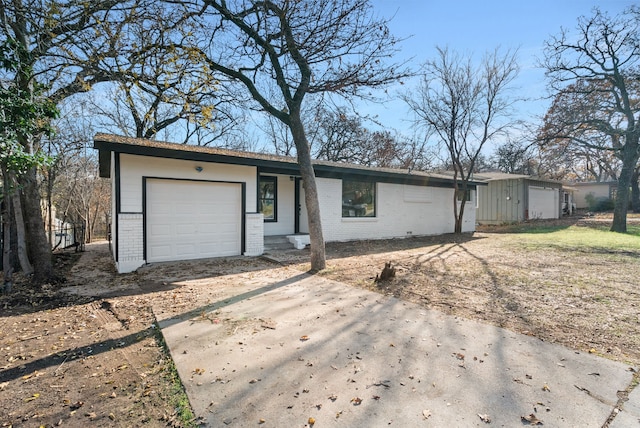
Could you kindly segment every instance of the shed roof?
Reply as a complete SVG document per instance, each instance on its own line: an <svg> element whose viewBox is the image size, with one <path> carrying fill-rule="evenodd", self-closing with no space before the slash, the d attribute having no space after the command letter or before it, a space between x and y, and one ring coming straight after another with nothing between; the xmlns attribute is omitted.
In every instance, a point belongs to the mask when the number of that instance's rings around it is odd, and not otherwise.
<svg viewBox="0 0 640 428"><path fill-rule="evenodd" d="M523 179L532 180L551 183L562 184L562 182L557 180L550 179L536 176L521 174L514 174L499 172L481 172L473 175L474 179L478 181L494 181L498 180L519 179Z"/></svg>

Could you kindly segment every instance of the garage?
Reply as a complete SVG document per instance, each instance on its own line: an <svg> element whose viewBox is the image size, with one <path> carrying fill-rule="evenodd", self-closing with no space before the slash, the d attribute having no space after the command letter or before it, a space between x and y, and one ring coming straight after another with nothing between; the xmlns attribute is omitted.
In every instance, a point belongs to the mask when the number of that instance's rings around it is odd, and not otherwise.
<svg viewBox="0 0 640 428"><path fill-rule="evenodd" d="M145 213L146 255L147 262L155 262L240 255L242 235L242 185L238 183L159 179L146 179L146 209Z"/></svg>
<svg viewBox="0 0 640 428"><path fill-rule="evenodd" d="M550 188L546 188L530 186L529 189L529 219L555 219L559 218L559 194L558 189Z"/></svg>

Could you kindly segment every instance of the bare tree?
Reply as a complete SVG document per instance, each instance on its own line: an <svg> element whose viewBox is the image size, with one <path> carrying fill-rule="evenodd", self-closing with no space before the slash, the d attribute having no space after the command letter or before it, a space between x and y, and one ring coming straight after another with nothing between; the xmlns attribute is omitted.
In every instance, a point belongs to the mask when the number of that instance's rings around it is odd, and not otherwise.
<svg viewBox="0 0 640 428"><path fill-rule="evenodd" d="M106 222L110 207L110 191L109 180L99 177L97 155L91 148L92 139L95 132L92 122L93 117L80 115L75 111L63 110L61 118L55 122L57 131L54 137L44 141L48 153L56 160L44 170L44 183L46 188L47 218L49 234L57 228L52 215L56 211L56 217L63 225L68 224L74 227L83 225L85 231L84 242L78 241L79 236L75 236L77 243L91 242L97 235L106 236ZM61 244L51 239L52 244L55 248Z"/></svg>
<svg viewBox="0 0 640 428"><path fill-rule="evenodd" d="M453 169L454 184L453 211L455 222L455 233L461 233L468 185L485 144L497 138L505 136L515 122L509 121L514 100L507 96L511 84L518 72L515 52L511 51L501 54L498 49L485 55L479 67L474 67L471 58L465 58L444 48L438 48L438 58L425 64L425 72L420 85L416 91L403 97L415 115L415 124L445 147L448 154L448 162Z"/></svg>
<svg viewBox="0 0 640 428"><path fill-rule="evenodd" d="M329 92L347 96L367 95L361 93L360 88L383 86L407 74L389 61L397 40L390 35L386 21L375 17L367 0L320 0L313 2L302 2L290 0L204 0L192 3L194 14L202 18L202 25L210 29L212 43L183 43L176 47L200 59L212 69L244 85L260 108L286 125L294 141L305 192L305 201L309 215L309 228L311 240L311 269L315 271L324 269L326 262L316 183L306 128L302 120L303 102L306 95Z"/></svg>
<svg viewBox="0 0 640 428"><path fill-rule="evenodd" d="M93 85L111 78L93 67L99 62L113 60L113 55L119 55L120 37L110 37L99 29L107 25L121 25L134 9L117 0L107 1L90 0L85 2L43 2L32 0L8 0L0 2L0 38L21 47L24 52L19 57L19 62L13 71L2 76L6 81L11 81L17 89L31 94L44 83L50 88L46 94L56 103L74 94L88 91ZM34 165L19 177L22 194L22 202L29 255L34 269L33 282L43 282L53 277L51 250L45 232L41 209L41 198L37 170ZM22 135L19 141L26 153L39 153L41 149L39 135Z"/></svg>
<svg viewBox="0 0 640 428"><path fill-rule="evenodd" d="M640 114L640 7L632 6L619 15L612 17L596 8L592 16L579 18L575 35L563 29L559 35L547 40L543 65L546 69L550 88L559 94L555 101L570 108L550 121L555 126L551 133L556 138L570 139L578 144L597 149L613 150L621 160L622 165L618 179L618 188L611 231L625 232L631 180L640 156L640 128L638 124Z"/></svg>
<svg viewBox="0 0 640 428"><path fill-rule="evenodd" d="M509 139L497 147L493 157L493 163L498 170L505 173L514 174L534 175L535 171L534 167L535 163L535 145L530 143L528 144L522 140L513 140Z"/></svg>
<svg viewBox="0 0 640 428"><path fill-rule="evenodd" d="M198 32L198 27L181 13L182 9L178 7L167 8L164 4L150 3L119 27L104 26L103 31L122 41L118 46L120 54L115 61L97 61L96 67L104 74L112 77L113 82L106 96L102 95L93 102L92 108L102 120L101 126L132 137L154 139L159 132L185 143L209 145L237 130L243 116L237 107L238 101L237 94L228 91L206 64L184 56L182 51L162 48L168 41L181 41L195 37L203 39L208 36ZM121 35L121 31L126 31L126 36Z"/></svg>

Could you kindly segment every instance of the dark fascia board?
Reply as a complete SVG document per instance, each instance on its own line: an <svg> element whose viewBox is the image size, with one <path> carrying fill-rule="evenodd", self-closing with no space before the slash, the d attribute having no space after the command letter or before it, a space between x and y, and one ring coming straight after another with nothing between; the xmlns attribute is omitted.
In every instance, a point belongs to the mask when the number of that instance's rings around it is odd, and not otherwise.
<svg viewBox="0 0 640 428"><path fill-rule="evenodd" d="M102 175L104 171L110 170L106 163L110 161L110 152L114 151L119 153L175 159L239 165L256 166L261 173L267 173L300 176L300 166L294 161L289 162L269 159L254 158L243 156L236 156L224 154L185 151L168 148L117 143L95 139L94 148L100 151L100 173L103 178L110 175ZM412 173L385 171L375 169L359 168L321 164L314 164L314 170L317 177L371 181L427 186L453 188L453 180L448 178ZM473 189L478 185L487 185L482 182L471 181L467 184Z"/></svg>
<svg viewBox="0 0 640 428"><path fill-rule="evenodd" d="M103 178L110 178L111 166L111 151L107 151L99 150L99 176Z"/></svg>

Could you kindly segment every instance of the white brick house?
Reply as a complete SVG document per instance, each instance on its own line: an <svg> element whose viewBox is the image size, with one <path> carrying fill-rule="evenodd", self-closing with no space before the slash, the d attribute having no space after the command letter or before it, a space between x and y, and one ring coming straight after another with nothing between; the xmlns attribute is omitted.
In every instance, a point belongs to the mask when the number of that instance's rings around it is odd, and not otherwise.
<svg viewBox="0 0 640 428"><path fill-rule="evenodd" d="M94 138L94 148L99 150L101 176L112 178L112 223L113 255L119 272L130 272L147 263L237 255L256 256L262 254L264 236L308 233L307 216L299 168L294 158L178 144L100 134ZM374 168L314 160L324 237L327 242L443 234L454 232L453 206L453 183L450 177L396 169ZM475 183L471 183L471 201L466 204L463 232L475 231Z"/></svg>

